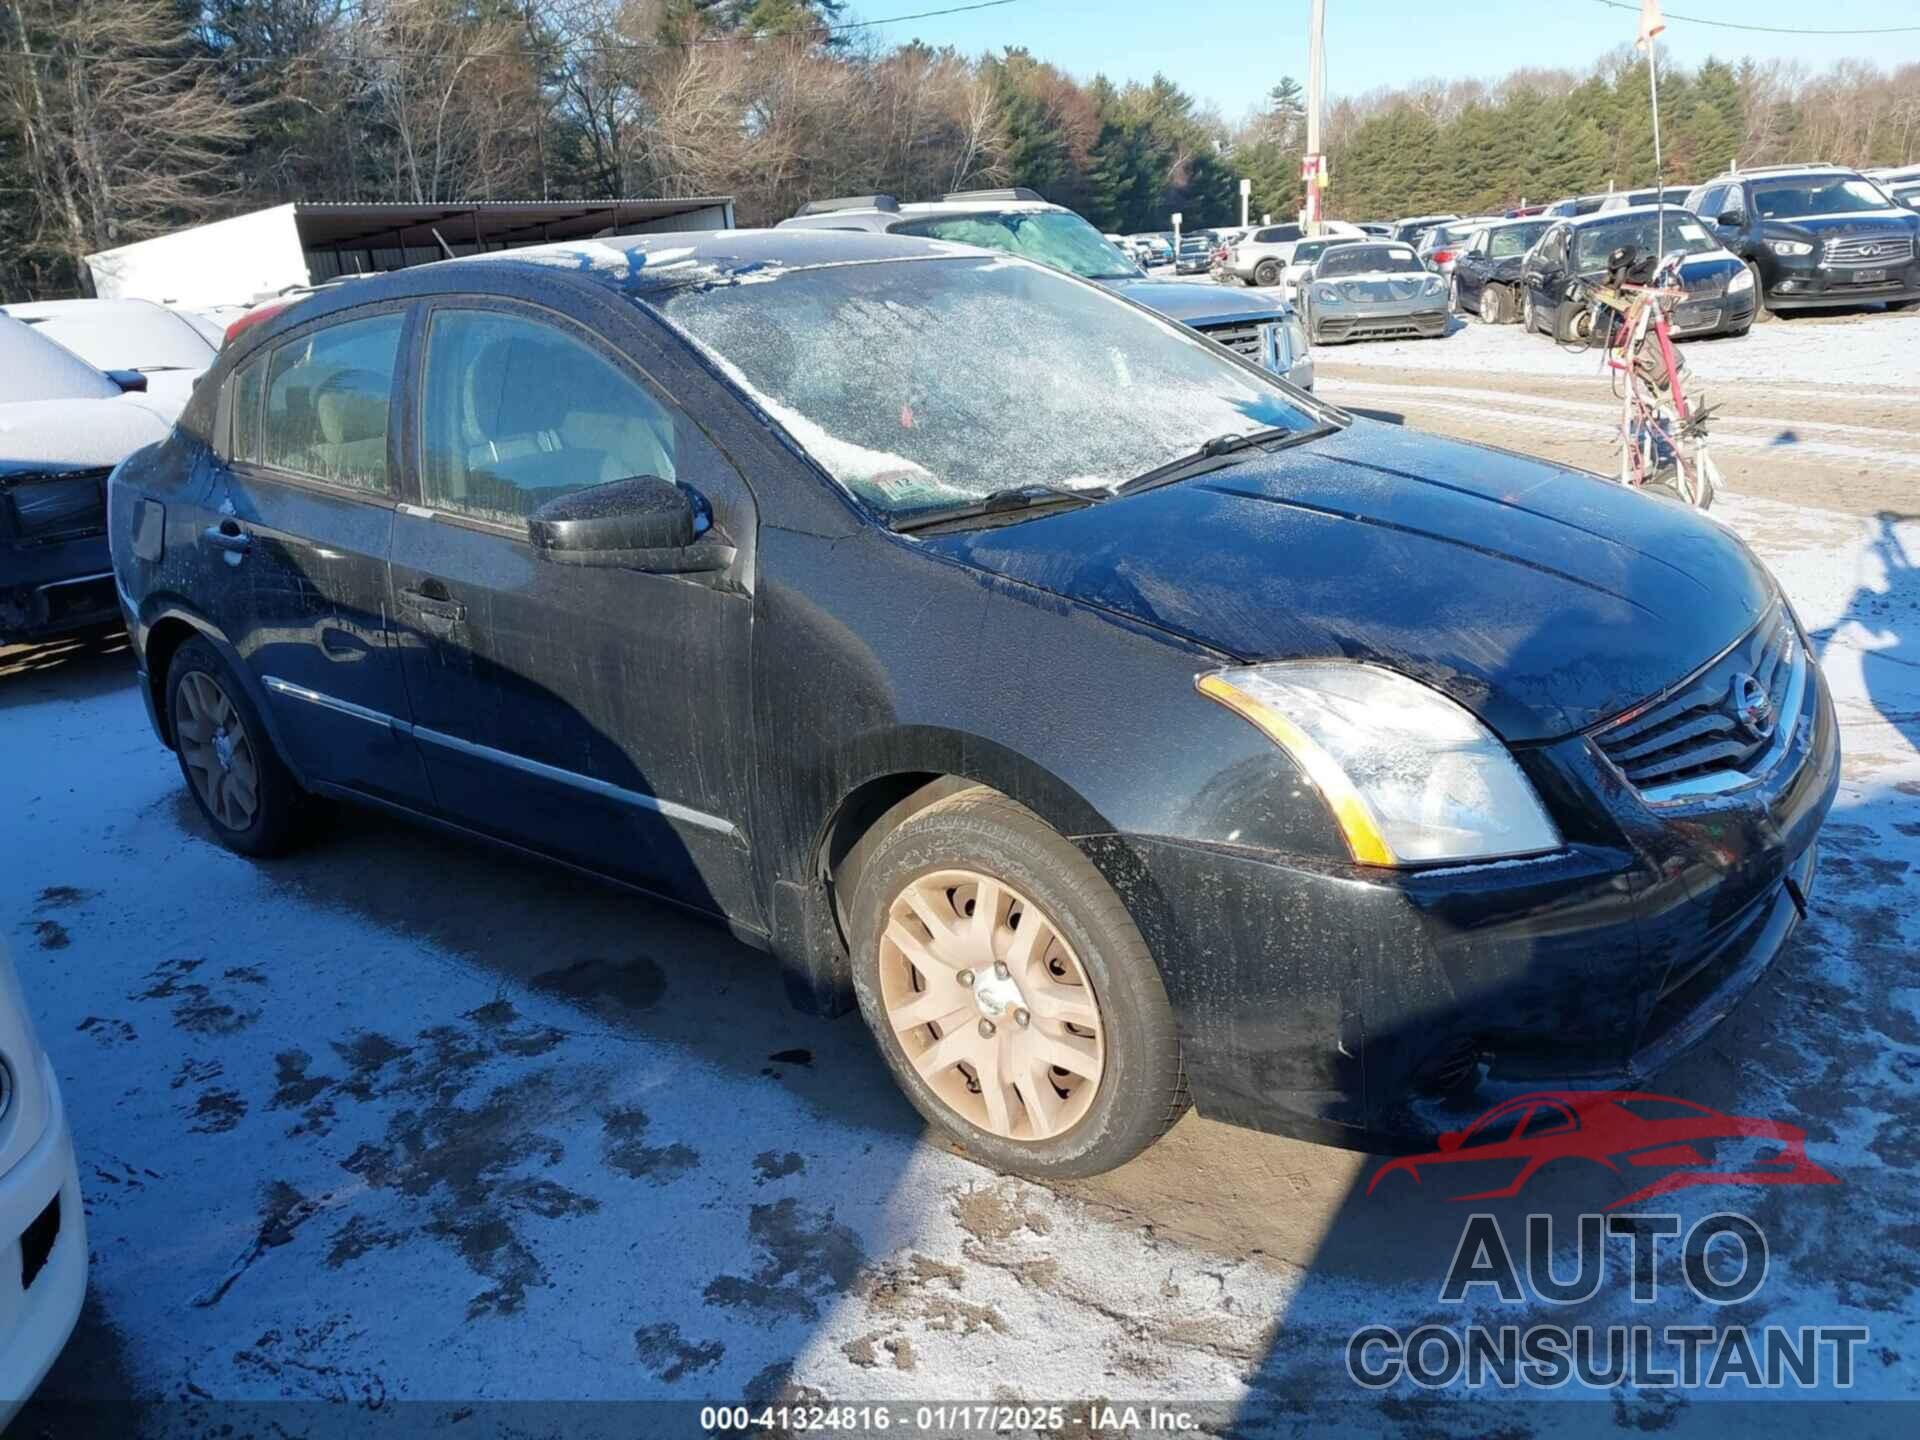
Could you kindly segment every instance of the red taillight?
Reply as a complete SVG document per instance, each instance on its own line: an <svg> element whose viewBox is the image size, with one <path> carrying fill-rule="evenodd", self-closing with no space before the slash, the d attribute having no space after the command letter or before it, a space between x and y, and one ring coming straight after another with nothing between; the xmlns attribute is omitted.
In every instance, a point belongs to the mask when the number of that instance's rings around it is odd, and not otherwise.
<svg viewBox="0 0 1920 1440"><path fill-rule="evenodd" d="M1443 265L1452 261L1455 256L1455 251L1442 249L1434 252L1431 257L1434 263Z"/></svg>
<svg viewBox="0 0 1920 1440"><path fill-rule="evenodd" d="M223 345L229 345L240 335L250 328L280 313L295 302L291 299L265 303L249 311L231 323L224 332Z"/></svg>

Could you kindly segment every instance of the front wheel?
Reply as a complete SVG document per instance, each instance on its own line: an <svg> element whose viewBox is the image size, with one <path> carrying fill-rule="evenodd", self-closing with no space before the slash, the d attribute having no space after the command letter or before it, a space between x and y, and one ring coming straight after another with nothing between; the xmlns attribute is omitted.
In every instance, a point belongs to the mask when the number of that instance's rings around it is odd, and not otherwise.
<svg viewBox="0 0 1920 1440"><path fill-rule="evenodd" d="M1185 1112L1188 1096L1173 1016L1157 967L1123 903L1088 859L1031 811L986 788L970 788L918 812L882 838L861 867L852 904L853 980L862 1012L897 1082L924 1117L965 1152L998 1169L1045 1179L1079 1178L1112 1169L1149 1147Z"/></svg>
<svg viewBox="0 0 1920 1440"><path fill-rule="evenodd" d="M1522 305L1522 322L1524 330L1528 333L1537 333L1539 328L1537 310L1530 290L1523 296Z"/></svg>
<svg viewBox="0 0 1920 1440"><path fill-rule="evenodd" d="M1754 291L1755 307L1752 323L1763 323L1776 318L1767 308L1765 292L1759 268L1751 261L1746 261L1746 267L1751 277Z"/></svg>
<svg viewBox="0 0 1920 1440"><path fill-rule="evenodd" d="M1485 283L1480 293L1479 314L1482 321L1490 325L1498 325L1506 323L1507 319L1504 291L1497 284Z"/></svg>

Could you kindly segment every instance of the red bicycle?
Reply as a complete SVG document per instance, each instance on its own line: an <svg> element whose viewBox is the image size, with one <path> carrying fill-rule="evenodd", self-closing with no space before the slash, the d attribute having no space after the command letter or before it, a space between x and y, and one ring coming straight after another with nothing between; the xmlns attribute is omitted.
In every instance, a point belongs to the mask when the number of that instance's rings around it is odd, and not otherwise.
<svg viewBox="0 0 1920 1440"><path fill-rule="evenodd" d="M1622 407L1620 427L1620 484L1653 490L1705 511L1710 507L1720 486L1720 476L1708 448L1708 408L1686 393L1683 357L1673 343L1670 318L1673 307L1687 297L1677 283L1680 254L1660 260L1628 246L1611 254L1605 282L1587 287L1589 310L1586 332L1606 349L1606 364Z"/></svg>

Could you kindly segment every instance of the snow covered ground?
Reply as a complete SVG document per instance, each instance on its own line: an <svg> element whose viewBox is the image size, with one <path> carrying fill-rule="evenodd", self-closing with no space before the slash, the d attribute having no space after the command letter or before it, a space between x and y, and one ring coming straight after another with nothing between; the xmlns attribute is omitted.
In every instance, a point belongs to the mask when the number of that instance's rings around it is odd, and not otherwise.
<svg viewBox="0 0 1920 1440"><path fill-rule="evenodd" d="M1617 1271L1596 1299L1574 1308L1437 1302L1464 1214L1413 1192L1367 1196L1363 1158L1186 1120L1155 1154L1114 1176L1061 1190L999 1178L927 1142L857 1023L792 1016L765 960L690 919L559 873L374 819L349 817L321 847L270 866L235 858L202 835L171 757L153 741L121 655L62 645L0 656L0 917L67 1096L89 1209L93 1301L66 1360L15 1434L317 1433L300 1400L336 1401L325 1422L363 1434L699 1434L697 1411L511 1410L488 1401L797 1399L1067 1401L1080 1417L1047 1433L1090 1435L1087 1401L1196 1403L1220 1434L1582 1432L1911 1434L1920 1394L1920 1013L1914 868L1920 857L1920 525L1736 498L1723 513L1772 563L1812 631L1842 713L1848 761L1810 922L1748 1003L1662 1084L1708 1105L1801 1124L1833 1187L1695 1189L1660 1203L1687 1218L1733 1209L1756 1219L1772 1246L1766 1285L1731 1316L1691 1296L1670 1268L1654 1304L1634 1305ZM1344 1345L1360 1325L1502 1323L1865 1325L1852 1398L1903 1404L1815 1414L1746 1387L1543 1391L1473 1401L1400 1383L1376 1395L1349 1380ZM110 1427L56 1419L58 1401L110 1401L123 1391L139 1408ZM1560 1200L1560 1237L1612 1197L1587 1190Z"/></svg>

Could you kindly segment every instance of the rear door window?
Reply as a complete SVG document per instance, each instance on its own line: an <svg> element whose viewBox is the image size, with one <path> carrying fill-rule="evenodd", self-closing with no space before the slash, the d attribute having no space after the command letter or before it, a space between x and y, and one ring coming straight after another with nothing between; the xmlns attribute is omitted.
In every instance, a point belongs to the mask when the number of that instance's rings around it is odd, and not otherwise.
<svg viewBox="0 0 1920 1440"><path fill-rule="evenodd" d="M388 459L388 436L392 387L404 317L396 312L324 326L279 345L268 363L261 439L262 463L324 482L383 495L391 493Z"/></svg>
<svg viewBox="0 0 1920 1440"><path fill-rule="evenodd" d="M647 475L676 480L676 417L637 380L596 348L550 324L506 311L443 309L435 311L428 337L423 424L422 500L436 509L491 523L517 525L550 499L604 483Z"/></svg>

